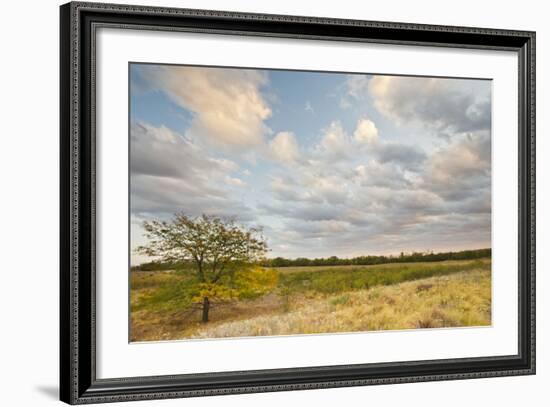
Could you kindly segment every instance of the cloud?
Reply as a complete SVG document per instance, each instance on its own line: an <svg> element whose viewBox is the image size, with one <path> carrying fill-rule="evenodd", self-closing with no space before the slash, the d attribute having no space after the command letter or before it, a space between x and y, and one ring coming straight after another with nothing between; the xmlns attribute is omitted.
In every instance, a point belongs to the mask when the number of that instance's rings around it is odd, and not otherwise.
<svg viewBox="0 0 550 407"><path fill-rule="evenodd" d="M346 201L348 193L346 186L338 176L329 176L327 177L320 177L315 179L310 185L311 190L314 196L321 198L325 202L335 205L344 203Z"/></svg>
<svg viewBox="0 0 550 407"><path fill-rule="evenodd" d="M289 176L282 177L278 176L273 176L269 185L269 193L274 199L283 202L292 202L309 203L321 202L321 198L315 195L309 188L305 188ZM261 206L266 205L262 201Z"/></svg>
<svg viewBox="0 0 550 407"><path fill-rule="evenodd" d="M322 132L321 139L314 149L314 158L320 158L324 160L338 161L349 160L360 149L364 146L371 144L375 144L378 138L378 130L373 121L363 118L358 120L357 125L352 138L344 129L340 121L336 120L331 122Z"/></svg>
<svg viewBox="0 0 550 407"><path fill-rule="evenodd" d="M241 179L231 174L239 171L239 166L229 159L209 156L203 149L181 135L162 126L156 127L146 123L133 123L130 130L131 142L130 180L131 206L132 215L142 218L167 218L176 212L182 211L191 216L197 216L203 213L227 217L236 217L242 221L250 221L254 219L254 214L241 200L238 195L232 195L230 188L235 187L243 188L247 184Z"/></svg>
<svg viewBox="0 0 550 407"><path fill-rule="evenodd" d="M388 143L380 143L375 150L378 160L382 163L393 163L404 169L417 170L422 163L426 160L427 156L425 152L417 147L404 144L392 142Z"/></svg>
<svg viewBox="0 0 550 407"><path fill-rule="evenodd" d="M214 171L233 171L238 168L237 164L228 159L221 159L206 157L199 147L188 139L164 126L156 127L144 122L131 124L130 135L131 141L130 146L131 152L130 169L132 174L139 174L163 177L178 177L188 179L202 179L204 174Z"/></svg>
<svg viewBox="0 0 550 407"><path fill-rule="evenodd" d="M242 179L234 177L228 176L226 176L225 179L226 184L233 186L240 187L245 187L247 184Z"/></svg>
<svg viewBox="0 0 550 407"><path fill-rule="evenodd" d="M346 82L348 94L353 97L357 99L361 99L366 97L369 81L368 75L352 74L347 76Z"/></svg>
<svg viewBox="0 0 550 407"><path fill-rule="evenodd" d="M288 219L292 219L292 223L297 220L310 221L335 220L336 218L334 209L332 205L321 202L309 202L308 204L288 205L283 201L274 203L263 203L259 205L259 209L263 211L265 214L273 216L275 214Z"/></svg>
<svg viewBox="0 0 550 407"><path fill-rule="evenodd" d="M407 187L410 183L405 177L403 171L397 166L390 163L382 163L374 159L373 159L364 164L358 165L355 169L356 182L362 186L380 186L393 189Z"/></svg>
<svg viewBox="0 0 550 407"><path fill-rule="evenodd" d="M344 109L349 109L352 105L352 101L357 101L364 100L368 95L368 89L369 77L366 75L354 74L350 74L352 75L347 75L345 83L345 92L344 96L340 99L340 107Z"/></svg>
<svg viewBox="0 0 550 407"><path fill-rule="evenodd" d="M325 219L321 220L316 220L304 222L300 222L298 229L300 233L306 235L310 238L328 237L332 236L336 234L344 233L350 230L351 226L348 222L339 220L330 219L326 220Z"/></svg>
<svg viewBox="0 0 550 407"><path fill-rule="evenodd" d="M289 132L280 132L270 141L269 145L272 156L276 159L284 163L288 163L296 161L299 157L299 152L298 145L295 138L294 134Z"/></svg>
<svg viewBox="0 0 550 407"><path fill-rule="evenodd" d="M367 119L360 119L357 124L357 127L354 133L354 137L357 142L362 143L372 144L378 142L378 130L375 124L371 120Z"/></svg>
<svg viewBox="0 0 550 407"><path fill-rule="evenodd" d="M359 157L374 158L381 164L392 163L405 170L417 171L428 155L421 148L398 141L393 142L381 141L375 122L365 118L359 118L352 138L347 134L339 121L333 121L323 132L320 142L315 146L313 154L309 157L309 161L317 166L330 165L335 168L339 165L347 166ZM307 156L303 158L307 161Z"/></svg>
<svg viewBox="0 0 550 407"><path fill-rule="evenodd" d="M301 201L306 198L305 194L293 185L292 186L293 181L289 179L284 179L276 176L271 179L270 185L270 190L274 198L279 200L286 201Z"/></svg>
<svg viewBox="0 0 550 407"><path fill-rule="evenodd" d="M336 159L344 159L348 157L350 145L350 139L341 125L340 121L332 121L328 127L324 129L320 143L316 146L316 150L319 155Z"/></svg>
<svg viewBox="0 0 550 407"><path fill-rule="evenodd" d="M264 121L270 117L272 112L261 91L268 81L265 73L255 70L177 66L149 66L141 68L141 75L147 77L156 87L164 92L176 103L193 113L192 125L188 131L189 135L196 139L204 139L219 146L230 147L257 146L263 142L263 138L269 131Z"/></svg>
<svg viewBox="0 0 550 407"><path fill-rule="evenodd" d="M375 76L369 81L368 90L378 111L400 125L412 124L422 126L446 135L490 129L491 123L491 81L432 78L388 76Z"/></svg>
<svg viewBox="0 0 550 407"><path fill-rule="evenodd" d="M423 175L424 188L429 188L448 200L457 201L469 198L485 191L490 191L491 179L490 135L486 133L481 133L475 136L464 137L447 146L441 148L431 155L426 164L426 169Z"/></svg>
<svg viewBox="0 0 550 407"><path fill-rule="evenodd" d="M268 199L258 207L262 215L277 219L277 224L267 233L276 254L303 256L327 255L333 253L352 256L375 251L379 253L387 252L436 249L447 250L451 247L455 250L472 248L472 244L482 246L490 243L490 138L487 133L462 136L427 152L416 146L395 142L378 142L364 151L357 149L362 145L346 134L338 123L332 123L322 136L320 144L311 151L303 151L304 158L288 168L292 176L282 176L270 183L270 193L274 201ZM337 162L327 151L346 151L347 160Z"/></svg>

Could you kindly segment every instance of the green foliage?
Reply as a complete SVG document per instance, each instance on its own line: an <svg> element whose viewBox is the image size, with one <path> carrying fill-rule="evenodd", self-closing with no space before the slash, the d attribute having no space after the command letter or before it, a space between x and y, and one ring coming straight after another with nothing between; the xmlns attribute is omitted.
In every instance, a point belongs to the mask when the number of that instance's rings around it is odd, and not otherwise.
<svg viewBox="0 0 550 407"><path fill-rule="evenodd" d="M137 253L159 258L163 263L184 264L192 263L196 267L199 277L205 281L216 279L223 271L226 265L234 263L249 263L261 260L267 251L267 245L261 234L261 230L257 228L245 228L235 224L233 220L224 220L218 217L205 215L195 218L191 218L182 213L177 213L171 222L153 220L143 222L143 227L149 243L136 249Z"/></svg>
<svg viewBox="0 0 550 407"><path fill-rule="evenodd" d="M234 273L215 283L200 283L197 288L197 291L192 300L200 303L200 300L206 297L215 302L221 302L236 299L253 299L273 290L277 284L278 278L278 274L275 270L258 267L249 267L238 270Z"/></svg>
<svg viewBox="0 0 550 407"><path fill-rule="evenodd" d="M244 270L242 270L236 273L233 284L237 292L238 299L253 299L270 292L277 286L279 274L276 270L258 267L255 267Z"/></svg>
<svg viewBox="0 0 550 407"><path fill-rule="evenodd" d="M192 277L171 285L164 285L160 292L148 298L154 303L163 300L170 304L186 307L196 304L203 309L203 321L207 322L210 304L214 302L220 303L239 298L250 298L259 295L274 284L276 273L266 271L254 266L266 253L267 245L259 229L240 226L231 221L205 215L195 218L191 218L180 212L169 222L155 220L142 223L149 243L138 248L136 252L161 259L158 264L180 266L183 271L191 271Z"/></svg>
<svg viewBox="0 0 550 407"><path fill-rule="evenodd" d="M232 277L226 276L223 281L218 284L205 283L198 280L195 274L157 272L151 273L147 272L133 273L131 281L131 289L136 290L154 288L147 293L132 307L132 311L137 311L145 309L152 311L174 311L187 309L200 303L204 297L208 297L212 303L221 303L232 300L254 299L274 290L278 282L278 274L276 270L257 267L252 267L236 271Z"/></svg>
<svg viewBox="0 0 550 407"><path fill-rule="evenodd" d="M457 252L443 252L439 253L427 252L415 252L408 254L402 252L399 256L373 256L369 255L352 258L340 258L333 256L326 258L319 258L311 259L305 258L289 259L278 257L271 259L266 259L261 263L266 267L288 267L311 266L326 266L349 265L373 265L389 263L433 262L451 260L468 260L484 258L491 256L491 248L486 249L472 250L468 250Z"/></svg>

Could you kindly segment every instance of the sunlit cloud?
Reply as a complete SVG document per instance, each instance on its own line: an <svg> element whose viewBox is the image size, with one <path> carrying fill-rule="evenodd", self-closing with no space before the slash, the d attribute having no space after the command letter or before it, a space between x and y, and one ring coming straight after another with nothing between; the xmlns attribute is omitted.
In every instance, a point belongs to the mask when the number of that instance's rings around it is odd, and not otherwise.
<svg viewBox="0 0 550 407"><path fill-rule="evenodd" d="M262 71L179 66L153 66L141 69L140 73L150 81L151 85L164 92L174 101L182 107L189 110L193 115L192 123L188 131L189 135L196 139L204 138L211 142L219 145L239 148L258 145L263 142L263 137L270 131L264 122L272 113L270 106L260 90L268 83L267 75Z"/></svg>

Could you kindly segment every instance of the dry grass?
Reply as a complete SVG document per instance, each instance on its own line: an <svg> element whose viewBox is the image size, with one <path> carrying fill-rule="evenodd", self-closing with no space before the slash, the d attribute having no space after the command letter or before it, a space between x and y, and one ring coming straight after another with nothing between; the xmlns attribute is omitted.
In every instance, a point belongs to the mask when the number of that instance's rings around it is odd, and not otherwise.
<svg viewBox="0 0 550 407"><path fill-rule="evenodd" d="M131 312L131 341L151 341L181 339L188 338L205 325L200 321L201 315L199 309L186 309L172 310L143 309ZM238 301L218 307L214 305L211 312L209 326L229 321L237 321L252 318L258 315L271 315L281 312L283 305L282 299L274 294L268 294L259 299L243 301ZM138 300L139 292L133 295ZM144 292L143 296L148 295Z"/></svg>
<svg viewBox="0 0 550 407"><path fill-rule="evenodd" d="M475 326L486 326L491 324L491 271L481 269L440 277L435 277L388 286L377 287L319 299L298 301L290 312L251 318L243 320L200 327L193 337L198 338L256 336L340 332Z"/></svg>
<svg viewBox="0 0 550 407"><path fill-rule="evenodd" d="M200 309L190 307L185 295L189 274L185 272L156 271L152 272L132 272L131 277L131 341L171 340L178 339L321 333L489 325L491 321L491 259L369 266L299 267L279 269L279 285L271 293L252 300L240 300L211 309L209 323L200 323Z"/></svg>

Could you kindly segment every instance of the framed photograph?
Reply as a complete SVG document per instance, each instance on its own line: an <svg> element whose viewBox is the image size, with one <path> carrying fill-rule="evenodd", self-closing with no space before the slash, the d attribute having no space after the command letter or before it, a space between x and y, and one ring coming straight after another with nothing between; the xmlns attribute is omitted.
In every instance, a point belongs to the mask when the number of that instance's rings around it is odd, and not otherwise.
<svg viewBox="0 0 550 407"><path fill-rule="evenodd" d="M60 400L75 404L518 375L535 374L535 33L520 31L72 2L61 6L61 153Z"/></svg>

